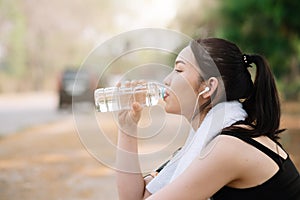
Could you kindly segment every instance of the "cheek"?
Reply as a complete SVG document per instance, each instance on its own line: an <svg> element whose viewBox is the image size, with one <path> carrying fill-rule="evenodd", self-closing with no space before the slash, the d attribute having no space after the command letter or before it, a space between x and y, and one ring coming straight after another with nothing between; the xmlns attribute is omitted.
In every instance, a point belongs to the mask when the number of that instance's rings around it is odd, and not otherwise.
<svg viewBox="0 0 300 200"><path fill-rule="evenodd" d="M178 96L178 100L182 110L186 113L187 112L191 112L193 110L196 100L196 96L194 90L190 87L186 87Z"/></svg>
<svg viewBox="0 0 300 200"><path fill-rule="evenodd" d="M195 94L194 89L189 82L185 81L186 80L182 78L173 83L172 86L172 91L170 97L171 97L167 103L166 106L166 111L172 113L182 114L183 113L192 112L196 99L196 95Z"/></svg>

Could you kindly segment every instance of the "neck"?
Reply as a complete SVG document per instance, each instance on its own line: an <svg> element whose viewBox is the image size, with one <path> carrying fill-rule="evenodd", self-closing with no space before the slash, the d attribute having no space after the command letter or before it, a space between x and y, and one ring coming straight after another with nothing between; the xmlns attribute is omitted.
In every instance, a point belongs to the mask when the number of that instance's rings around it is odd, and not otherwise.
<svg viewBox="0 0 300 200"><path fill-rule="evenodd" d="M204 119L207 114L212 107L212 103L209 99L209 101L203 103L199 105L197 104L193 112L191 117L189 118L188 118L194 130L197 130L200 126ZM197 101L198 103L198 100Z"/></svg>
<svg viewBox="0 0 300 200"><path fill-rule="evenodd" d="M194 130L197 130L200 126L203 121L209 110L210 109L204 109L204 110L200 112L191 118L190 122L192 127L193 127Z"/></svg>

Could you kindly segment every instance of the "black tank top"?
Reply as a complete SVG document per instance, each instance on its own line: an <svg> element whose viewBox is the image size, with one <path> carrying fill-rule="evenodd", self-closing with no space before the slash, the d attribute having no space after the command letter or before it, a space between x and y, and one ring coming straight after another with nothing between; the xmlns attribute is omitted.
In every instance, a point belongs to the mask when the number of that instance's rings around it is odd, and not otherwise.
<svg viewBox="0 0 300 200"><path fill-rule="evenodd" d="M213 195L212 200L300 200L300 178L299 173L291 160L289 156L285 159L280 156L265 146L253 139L247 136L240 134L232 132L225 132L224 135L228 135L236 137L251 145L255 147L264 153L272 159L280 167L276 174L269 179L267 181L260 185L248 188L242 188L242 189L225 186L219 190L216 194ZM281 146L278 142L277 144Z"/></svg>

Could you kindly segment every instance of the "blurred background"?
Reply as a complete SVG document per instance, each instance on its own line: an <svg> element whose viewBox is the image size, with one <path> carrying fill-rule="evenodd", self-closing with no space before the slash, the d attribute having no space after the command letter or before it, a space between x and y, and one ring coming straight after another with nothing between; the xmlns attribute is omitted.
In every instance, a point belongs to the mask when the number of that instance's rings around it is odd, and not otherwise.
<svg viewBox="0 0 300 200"><path fill-rule="evenodd" d="M109 1L99 0L0 0L0 144L0 199L116 199L117 197L113 171L93 158L86 150L77 135L70 105L73 86L77 71L91 51L99 45L116 35L139 28L161 28L175 30L193 38L204 37L221 37L235 42L246 53L261 53L268 59L276 79L282 102L282 128L288 129L282 136L281 141L300 170L300 11L300 1L292 0L247 0L243 1L229 0L225 1L217 0L149 0L139 1L129 0L123 1L113 0ZM93 75L88 72L80 77L82 84L82 101L92 102L92 93L95 88L101 85ZM116 130L114 124L108 121L106 129ZM164 61L172 67L174 56ZM147 62L152 55L147 54L140 56ZM124 43L122 48L131 45Z"/></svg>

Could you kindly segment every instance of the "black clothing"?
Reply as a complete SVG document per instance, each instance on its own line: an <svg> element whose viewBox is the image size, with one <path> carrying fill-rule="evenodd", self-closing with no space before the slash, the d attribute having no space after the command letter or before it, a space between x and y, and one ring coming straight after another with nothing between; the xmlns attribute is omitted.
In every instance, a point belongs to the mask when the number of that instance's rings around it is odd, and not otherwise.
<svg viewBox="0 0 300 200"><path fill-rule="evenodd" d="M234 188L226 186L220 189L217 193L213 195L212 200L300 200L300 177L299 173L291 160L289 156L285 159L280 156L265 146L258 142L248 136L232 132L223 132L222 134L231 136L236 137L251 145L255 147L264 153L272 159L279 167L279 169L275 175L265 182L263 184L248 188Z"/></svg>

